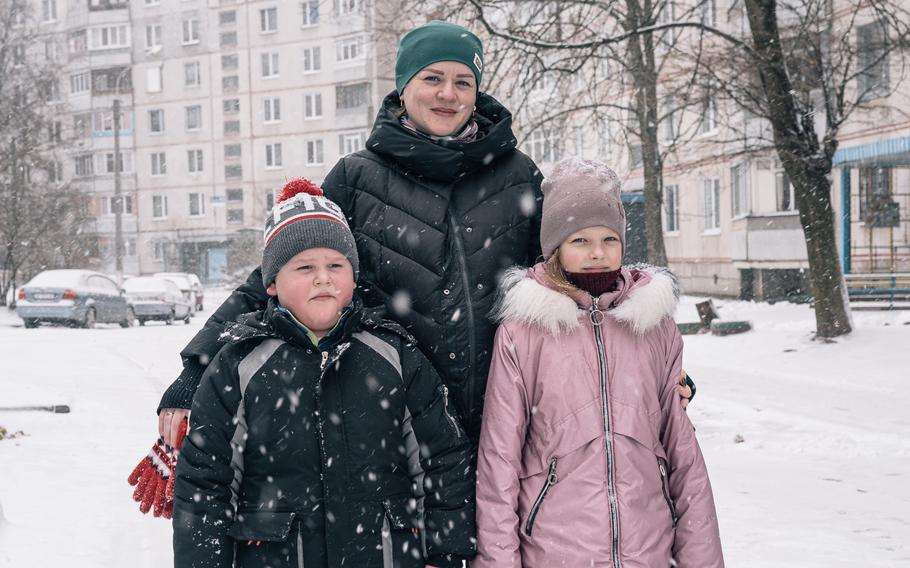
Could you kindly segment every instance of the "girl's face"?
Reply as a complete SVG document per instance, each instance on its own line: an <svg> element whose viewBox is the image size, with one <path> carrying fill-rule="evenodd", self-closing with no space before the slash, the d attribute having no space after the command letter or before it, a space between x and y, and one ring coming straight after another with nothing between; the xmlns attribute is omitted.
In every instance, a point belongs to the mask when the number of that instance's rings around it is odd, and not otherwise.
<svg viewBox="0 0 910 568"><path fill-rule="evenodd" d="M477 89L475 76L468 66L462 63L453 61L444 61L431 64L419 71L406 85L401 96L402 101L409 117L420 131L435 136L447 136L456 134L467 122L471 115L476 101Z"/></svg>
<svg viewBox="0 0 910 568"><path fill-rule="evenodd" d="M606 226L595 226L580 230L572 234L559 245L557 253L560 263L565 271L578 273L587 272L601 272L618 270L621 266L623 252L620 237L616 232Z"/></svg>

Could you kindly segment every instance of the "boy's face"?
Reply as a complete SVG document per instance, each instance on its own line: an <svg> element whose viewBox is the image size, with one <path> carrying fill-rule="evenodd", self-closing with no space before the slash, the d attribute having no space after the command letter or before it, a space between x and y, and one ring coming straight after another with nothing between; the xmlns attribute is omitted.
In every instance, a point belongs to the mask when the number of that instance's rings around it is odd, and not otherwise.
<svg viewBox="0 0 910 568"><path fill-rule="evenodd" d="M286 308L302 323L319 338L332 329L337 322L343 309L351 303L355 286L352 266L345 256L333 249L325 248L305 249L293 257L278 271L275 282L267 288L267 293L272 296L277 296L280 304Z"/></svg>

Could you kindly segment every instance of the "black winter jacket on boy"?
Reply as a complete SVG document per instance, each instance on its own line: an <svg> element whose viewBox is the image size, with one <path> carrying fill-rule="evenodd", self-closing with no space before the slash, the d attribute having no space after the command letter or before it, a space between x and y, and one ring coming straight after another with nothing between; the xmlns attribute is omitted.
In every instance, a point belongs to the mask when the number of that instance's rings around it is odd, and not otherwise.
<svg viewBox="0 0 910 568"><path fill-rule="evenodd" d="M305 333L273 299L264 312L246 315L226 329L221 340L228 342L207 368L193 402L189 435L182 445L175 486L174 523L175 567L180 568L226 568L236 566L298 566L304 533L324 533L324 567L423 567L424 562L441 566L459 566L474 555L474 473L469 440L448 408L447 392L433 369L401 326L378 318L375 312L355 305L315 349ZM426 558L420 553L421 539L415 528L425 527ZM421 486L426 497L417 500Z"/></svg>

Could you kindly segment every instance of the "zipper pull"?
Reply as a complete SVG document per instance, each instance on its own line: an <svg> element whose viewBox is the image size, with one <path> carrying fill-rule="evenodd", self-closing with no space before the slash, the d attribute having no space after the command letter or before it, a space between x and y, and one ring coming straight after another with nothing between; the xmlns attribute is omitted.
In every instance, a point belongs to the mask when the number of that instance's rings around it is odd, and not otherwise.
<svg viewBox="0 0 910 568"><path fill-rule="evenodd" d="M550 462L547 480L548 485L553 485L557 483L558 479L557 474L557 458L553 457Z"/></svg>
<svg viewBox="0 0 910 568"><path fill-rule="evenodd" d="M599 310L598 304L599 298L592 296L593 301L589 316L592 323L595 327L599 327L603 322L605 317L603 311Z"/></svg>
<svg viewBox="0 0 910 568"><path fill-rule="evenodd" d="M325 369L329 354L327 351L324 351L320 354L322 355L322 359L321 363L320 368L321 371Z"/></svg>

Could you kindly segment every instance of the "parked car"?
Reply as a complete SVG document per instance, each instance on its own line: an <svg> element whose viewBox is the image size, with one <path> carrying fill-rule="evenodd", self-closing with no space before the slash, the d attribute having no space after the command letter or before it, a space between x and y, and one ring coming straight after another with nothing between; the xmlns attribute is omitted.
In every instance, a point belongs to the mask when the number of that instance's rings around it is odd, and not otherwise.
<svg viewBox="0 0 910 568"><path fill-rule="evenodd" d="M123 287L126 294L134 308L139 325L144 325L147 320L159 320L164 321L166 325L172 325L175 319L181 319L189 325L193 310L192 303L186 299L181 291L175 283L168 279L156 277L134 277L124 282Z"/></svg>
<svg viewBox="0 0 910 568"><path fill-rule="evenodd" d="M118 323L123 327L130 327L135 319L135 311L123 292L114 281L100 273L87 270L61 269L41 272L18 290L16 309L18 316L23 319L26 328L34 328L40 323L61 323L90 328L99 322L106 323Z"/></svg>
<svg viewBox="0 0 910 568"><path fill-rule="evenodd" d="M204 306L204 291L200 280L197 274L180 272L164 272L160 273L156 273L152 276L165 278L175 283L184 294L187 299L193 299L193 312L202 311Z"/></svg>

